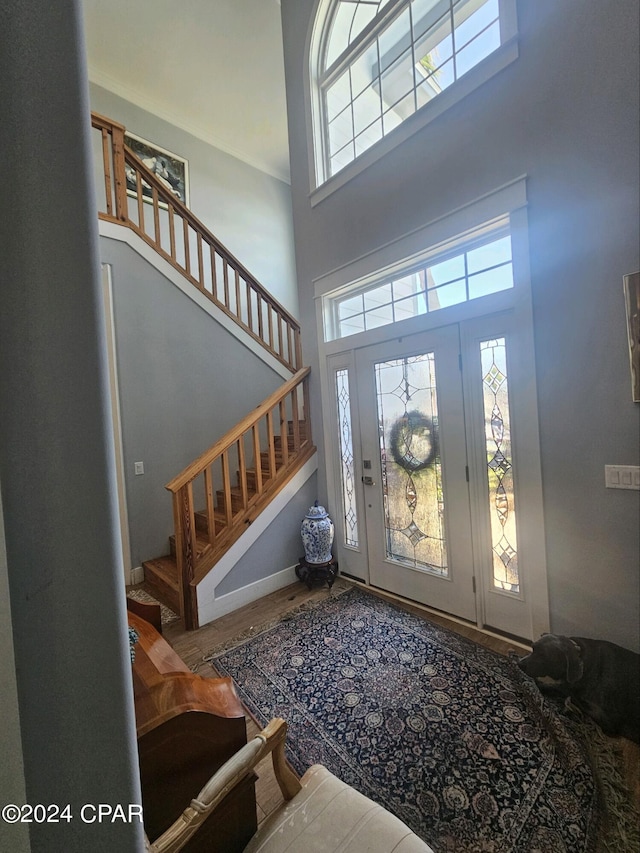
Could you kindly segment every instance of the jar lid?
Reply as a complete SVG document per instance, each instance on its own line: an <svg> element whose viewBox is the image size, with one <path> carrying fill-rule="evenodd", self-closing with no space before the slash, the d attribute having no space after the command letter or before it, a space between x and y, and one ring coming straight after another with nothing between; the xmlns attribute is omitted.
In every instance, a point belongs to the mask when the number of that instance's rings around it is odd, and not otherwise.
<svg viewBox="0 0 640 853"><path fill-rule="evenodd" d="M319 505L316 499L314 506L310 507L305 517L308 518L315 519L324 518L328 517L328 514L323 506Z"/></svg>

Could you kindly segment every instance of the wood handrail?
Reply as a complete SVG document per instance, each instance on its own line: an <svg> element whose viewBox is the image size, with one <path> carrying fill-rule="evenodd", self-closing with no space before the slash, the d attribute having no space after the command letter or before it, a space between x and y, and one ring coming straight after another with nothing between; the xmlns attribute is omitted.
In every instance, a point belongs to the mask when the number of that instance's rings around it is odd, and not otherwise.
<svg viewBox="0 0 640 853"><path fill-rule="evenodd" d="M257 280L248 270L124 143L125 126L96 113L91 114L92 127L101 132L106 211L99 211L99 217L131 228L194 285L203 295L211 300L284 365L293 372L301 367L300 324ZM136 173L135 203L138 221L130 217L126 173L127 167ZM166 212L169 247L163 247L161 211ZM144 196L143 183L150 189L150 197ZM183 251L184 263L178 258L179 245ZM144 215L147 202L152 206L149 215ZM182 226L176 230L176 218ZM219 265L223 282L219 282ZM111 138L111 152L107 143ZM204 247L209 251L205 259Z"/></svg>
<svg viewBox="0 0 640 853"><path fill-rule="evenodd" d="M253 410L248 414L213 445L166 485L165 488L175 494L182 488L198 476L219 456L238 441L240 437L252 429L255 424L290 394L310 373L310 367L305 367L300 370L289 380L277 389Z"/></svg>
<svg viewBox="0 0 640 853"><path fill-rule="evenodd" d="M187 629L198 628L197 585L255 518L312 456L315 451L311 438L308 380L311 368L307 367L300 370L165 486L172 493L175 537L174 553L177 566L179 603Z"/></svg>

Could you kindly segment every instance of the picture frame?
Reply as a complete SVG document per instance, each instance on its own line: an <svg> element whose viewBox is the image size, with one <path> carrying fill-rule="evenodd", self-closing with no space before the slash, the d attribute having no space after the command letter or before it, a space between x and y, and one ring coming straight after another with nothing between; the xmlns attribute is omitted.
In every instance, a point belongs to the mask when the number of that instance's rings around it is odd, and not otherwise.
<svg viewBox="0 0 640 853"><path fill-rule="evenodd" d="M179 200L189 207L189 194L188 161L184 158L134 134L126 131L124 139L125 143L147 167L151 169L156 175ZM126 173L127 194L132 197L137 197L135 174L127 168ZM150 186L143 182L143 199L148 203L152 203L152 192ZM160 207L167 208L162 203Z"/></svg>
<svg viewBox="0 0 640 853"><path fill-rule="evenodd" d="M627 324L632 390L632 402L640 402L640 271L634 273L623 276L623 282Z"/></svg>

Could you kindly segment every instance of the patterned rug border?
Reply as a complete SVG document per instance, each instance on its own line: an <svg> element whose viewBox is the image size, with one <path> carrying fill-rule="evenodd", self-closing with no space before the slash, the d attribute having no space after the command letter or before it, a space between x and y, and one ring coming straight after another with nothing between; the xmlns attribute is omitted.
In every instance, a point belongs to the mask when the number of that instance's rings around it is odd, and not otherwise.
<svg viewBox="0 0 640 853"><path fill-rule="evenodd" d="M600 730L593 722L568 709L563 709L543 695L521 672L516 664L519 655L514 650L505 656L473 641L449 628L428 621L397 604L358 586L350 586L331 590L331 596L302 603L281 616L251 627L225 643L216 646L202 658L216 673L215 660L271 631L279 625L295 619L302 614L315 610L346 594L361 596L380 602L399 614L428 622L430 629L440 638L447 640L452 639L460 647L466 647L484 655L508 661L517 680L522 682L531 712L544 720L545 727L550 728L563 724L573 730L584 757L592 769L597 791L595 822L598 829L590 847L591 853L640 853L640 817L633 804L621 770L620 751ZM263 725L261 712L244 702L246 709L259 728Z"/></svg>

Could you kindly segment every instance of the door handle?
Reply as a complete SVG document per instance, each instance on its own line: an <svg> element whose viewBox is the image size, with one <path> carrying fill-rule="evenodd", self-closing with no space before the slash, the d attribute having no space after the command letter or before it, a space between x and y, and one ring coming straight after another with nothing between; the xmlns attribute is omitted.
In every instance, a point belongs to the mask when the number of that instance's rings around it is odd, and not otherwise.
<svg viewBox="0 0 640 853"><path fill-rule="evenodd" d="M370 476L364 476L361 478L364 485L371 486L375 485L375 483L372 477Z"/></svg>

